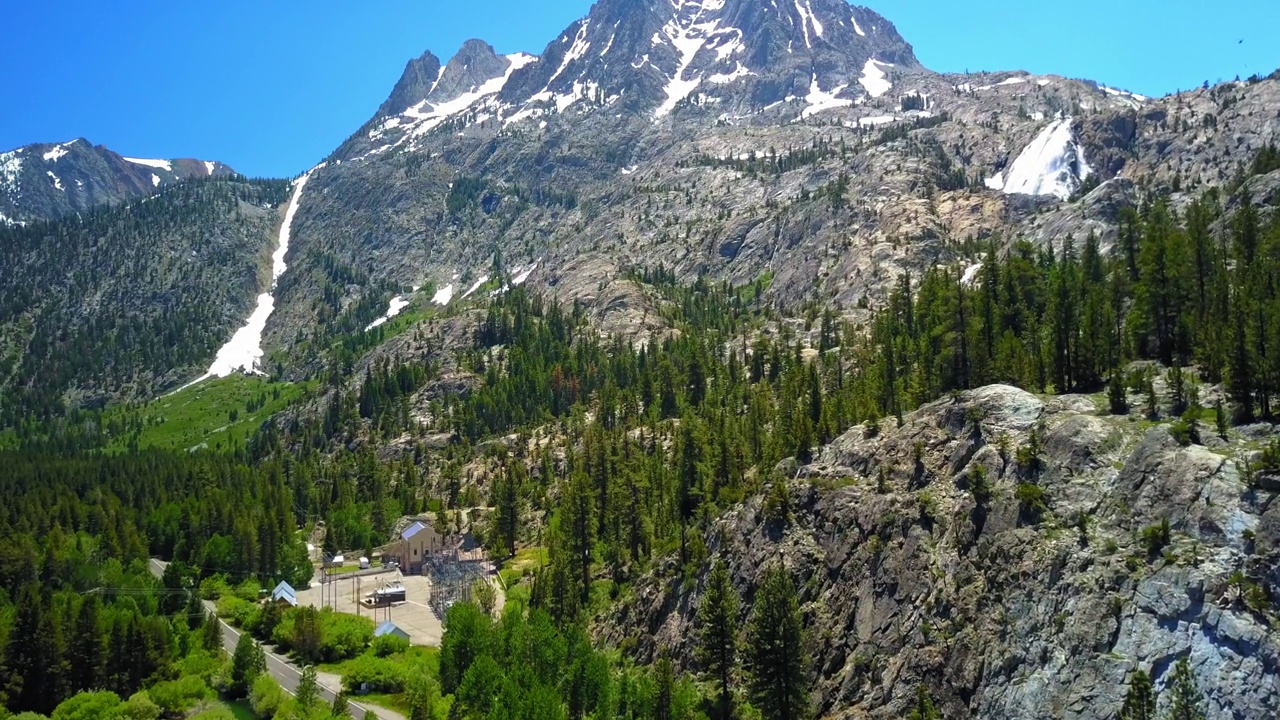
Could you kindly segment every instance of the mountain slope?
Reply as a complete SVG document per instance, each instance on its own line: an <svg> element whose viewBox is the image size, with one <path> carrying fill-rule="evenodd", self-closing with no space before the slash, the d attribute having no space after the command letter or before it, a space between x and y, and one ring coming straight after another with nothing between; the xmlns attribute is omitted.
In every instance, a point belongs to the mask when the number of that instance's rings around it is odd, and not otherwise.
<svg viewBox="0 0 1280 720"><path fill-rule="evenodd" d="M233 175L234 171L222 163L189 159L161 160L126 158L106 148L79 138L65 143L29 145L0 154L0 224L22 223L56 218L103 204L114 204L155 193L159 187L170 185L185 179Z"/></svg>
<svg viewBox="0 0 1280 720"><path fill-rule="evenodd" d="M183 376L193 376L248 315L253 296L263 284L263 266L269 267L270 239L279 222L277 209L286 198L287 183L216 179L180 183L134 205L100 208L72 218L0 228L0 275L9 279L0 290L0 393L4 409L0 423L8 425L23 417L45 417L71 407L102 405L105 401L151 398Z"/></svg>

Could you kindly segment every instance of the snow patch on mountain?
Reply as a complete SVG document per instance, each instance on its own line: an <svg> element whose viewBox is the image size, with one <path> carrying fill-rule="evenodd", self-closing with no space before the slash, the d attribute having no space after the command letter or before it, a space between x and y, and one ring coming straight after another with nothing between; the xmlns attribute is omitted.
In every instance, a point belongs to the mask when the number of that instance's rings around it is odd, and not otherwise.
<svg viewBox="0 0 1280 720"><path fill-rule="evenodd" d="M890 64L873 59L866 60L859 82L864 88L870 97L876 98L882 96L891 89L892 85L882 67L894 67Z"/></svg>
<svg viewBox="0 0 1280 720"><path fill-rule="evenodd" d="M70 142L65 144L58 144L42 155L43 160L50 162L56 162L61 158L70 153L65 146L72 144Z"/></svg>
<svg viewBox="0 0 1280 720"><path fill-rule="evenodd" d="M705 12L718 10L724 3L713 4L709 1L701 5L688 3L698 9L686 26L682 24L678 15L667 23L662 30L662 34L676 49L679 56L677 67L664 90L666 98L654 112L654 121L658 120L669 114L679 102L689 96L701 83L703 79L700 75L691 79L685 79L685 74L709 39L715 33L719 23L718 19L705 23L698 23ZM681 10L683 6L677 4L677 11Z"/></svg>
<svg viewBox="0 0 1280 720"><path fill-rule="evenodd" d="M559 67L549 80L546 89L560 77L572 62L586 55L589 50L591 43L586 39L590 23L589 19L582 22L576 34L573 44L563 57ZM566 36L563 41L568 41Z"/></svg>
<svg viewBox="0 0 1280 720"><path fill-rule="evenodd" d="M369 324L365 329L366 332L384 324L401 313L404 309L410 305L409 299L401 295L397 295L390 300L388 309L384 314Z"/></svg>
<svg viewBox="0 0 1280 720"><path fill-rule="evenodd" d="M491 278L487 275L483 275L462 295L462 299L465 299L473 294Z"/></svg>
<svg viewBox="0 0 1280 720"><path fill-rule="evenodd" d="M51 171L46 171L48 176L53 182L55 189L66 192L62 184L59 177Z"/></svg>
<svg viewBox="0 0 1280 720"><path fill-rule="evenodd" d="M517 286L522 284L528 280L531 275L537 268L539 263L535 261L532 265L522 271L517 266L516 270L520 272L511 281L511 286Z"/></svg>
<svg viewBox="0 0 1280 720"><path fill-rule="evenodd" d="M215 163L210 161L205 161L204 163L207 173L207 175L212 176L215 170Z"/></svg>
<svg viewBox="0 0 1280 720"><path fill-rule="evenodd" d="M815 35L820 38L824 35L824 27L814 14L809 0L794 0L796 10L801 19L801 25L804 36L806 47L812 48L812 39L810 33L810 27L812 27Z"/></svg>
<svg viewBox="0 0 1280 720"><path fill-rule="evenodd" d="M285 258L288 252L291 235L291 227L300 204L303 190L313 173L325 166L324 162L297 178L278 236L278 247L272 256L272 283L269 291L258 296L256 307L246 322L218 352L208 371L204 375L178 390L185 389L213 377L225 377L237 372L252 374L262 374L259 368L264 352L261 345L266 324L274 309L273 293L279 279L287 269Z"/></svg>
<svg viewBox="0 0 1280 720"><path fill-rule="evenodd" d="M441 306L445 306L450 303L454 295L454 285L451 283L436 291L432 298L432 302Z"/></svg>
<svg viewBox="0 0 1280 720"><path fill-rule="evenodd" d="M167 160L154 159L132 158L126 157L122 159L132 163L158 169L162 169L168 172L173 172L171 162Z"/></svg>
<svg viewBox="0 0 1280 720"><path fill-rule="evenodd" d="M397 147L407 139L421 137L450 119L465 112L484 99L497 94L503 89L513 73L535 61L537 57L524 53L517 53L506 56L509 64L504 74L490 79L454 99L436 104L423 100L400 114L408 133L393 145ZM398 127L401 123L390 124L389 119L382 127L383 131Z"/></svg>
<svg viewBox="0 0 1280 720"><path fill-rule="evenodd" d="M1066 117L1053 121L1021 152L1004 177L998 175L985 181L987 187L1009 194L1021 194L1041 196L1053 196L1065 201L1078 189L1081 183L1089 177L1091 170L1075 137L1072 127L1072 118Z"/></svg>
<svg viewBox="0 0 1280 720"><path fill-rule="evenodd" d="M756 74L746 69L740 61L731 73L717 73L708 77L707 81L713 84L728 84L740 78Z"/></svg>
<svg viewBox="0 0 1280 720"><path fill-rule="evenodd" d="M856 33L860 36L865 37L866 33L862 29L858 23L856 17L851 17L851 21L854 29Z"/></svg>
<svg viewBox="0 0 1280 720"><path fill-rule="evenodd" d="M161 178L157 175L153 173L151 176L151 180L154 187L158 187L161 182Z"/></svg>
<svg viewBox="0 0 1280 720"><path fill-rule="evenodd" d="M23 162L20 149L0 154L0 186L10 198L15 198L19 195L20 185L19 178Z"/></svg>
<svg viewBox="0 0 1280 720"><path fill-rule="evenodd" d="M853 104L853 100L843 99L837 97L848 85L840 85L834 88L829 92L823 92L819 85L817 74L811 76L811 83L809 93L805 99L808 106L802 110L801 117L807 118L819 112L844 107L848 107Z"/></svg>

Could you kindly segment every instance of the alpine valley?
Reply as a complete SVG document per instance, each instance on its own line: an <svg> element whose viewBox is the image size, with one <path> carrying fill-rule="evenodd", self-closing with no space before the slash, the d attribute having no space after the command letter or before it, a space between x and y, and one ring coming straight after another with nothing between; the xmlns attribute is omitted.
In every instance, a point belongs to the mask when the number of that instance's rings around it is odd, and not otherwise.
<svg viewBox="0 0 1280 720"><path fill-rule="evenodd" d="M86 140L30 145L0 154L0 570L0 699L8 710L72 717L62 706L113 693L123 718L203 716L246 695L258 717L325 717L342 712L300 692L265 711L254 674L226 658L211 611L320 672L321 689L359 689L381 667L369 707L380 718L1226 718L1280 717L1280 149L1280 72L1149 98L1089 80L1014 71L948 75L925 68L888 18L841 0L601 0L536 54L504 54L471 39L446 63L429 51L411 61L379 110L319 164L294 180L247 179L219 161L128 159ZM484 550L505 610L455 603L429 656L364 641L329 653L298 640L304 621L249 602L282 579L305 588L324 554L389 556L415 520ZM152 578L149 558L175 569Z"/></svg>

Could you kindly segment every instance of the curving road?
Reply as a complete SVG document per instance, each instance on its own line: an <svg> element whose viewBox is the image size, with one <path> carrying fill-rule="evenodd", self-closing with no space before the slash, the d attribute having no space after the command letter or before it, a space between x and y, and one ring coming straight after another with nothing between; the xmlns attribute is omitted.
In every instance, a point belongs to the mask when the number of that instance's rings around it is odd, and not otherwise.
<svg viewBox="0 0 1280 720"><path fill-rule="evenodd" d="M301 670L291 663L289 659L270 651L267 647L263 646L266 657L267 672L275 678L286 692L295 695L301 676ZM348 698L348 704L354 717L358 720L369 710L382 720L407 720L404 715L389 709L371 705L363 705ZM335 688L340 688L340 678L325 674L317 677L322 697L327 702L332 703L336 696ZM233 653L242 633L219 618L224 647L229 654ZM154 558L149 561L149 568L154 577L161 578L168 563ZM215 605L209 601L202 601L208 613L215 613Z"/></svg>

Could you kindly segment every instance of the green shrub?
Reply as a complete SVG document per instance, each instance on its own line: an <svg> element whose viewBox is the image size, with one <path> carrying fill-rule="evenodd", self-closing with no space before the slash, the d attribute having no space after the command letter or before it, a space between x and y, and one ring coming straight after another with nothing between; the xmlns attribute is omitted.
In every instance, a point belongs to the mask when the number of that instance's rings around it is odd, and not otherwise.
<svg viewBox="0 0 1280 720"><path fill-rule="evenodd" d="M1048 509L1045 499L1043 488L1034 483L1024 482L1018 485L1015 496L1019 503L1021 516L1033 523L1039 523Z"/></svg>
<svg viewBox="0 0 1280 720"><path fill-rule="evenodd" d="M192 676L175 680L158 683L149 689L150 697L160 709L161 713L167 716L176 716L185 714L194 708L200 701L211 699L216 695L200 677Z"/></svg>
<svg viewBox="0 0 1280 720"><path fill-rule="evenodd" d="M395 662L366 654L347 662L344 666L342 682L344 691L348 693L367 692L396 694L404 692L407 678L403 667Z"/></svg>
<svg viewBox="0 0 1280 720"><path fill-rule="evenodd" d="M58 705L52 714L52 720L95 720L117 716L121 702L120 698L114 692L83 692L69 698Z"/></svg>
<svg viewBox="0 0 1280 720"><path fill-rule="evenodd" d="M151 698L150 694L144 690L134 694L121 707L121 717L131 720L157 720L161 712L160 708Z"/></svg>
<svg viewBox="0 0 1280 720"><path fill-rule="evenodd" d="M372 644L372 649L375 656L379 658L383 658L393 655L400 654L408 650L410 644L408 640L397 635L391 634L387 634L373 639Z"/></svg>
<svg viewBox="0 0 1280 720"><path fill-rule="evenodd" d="M260 610L258 605L233 595L224 595L216 603L216 611L219 617L226 619L232 625L239 628L247 628L256 624L257 616Z"/></svg>
<svg viewBox="0 0 1280 720"><path fill-rule="evenodd" d="M1171 530L1169 522L1166 517L1158 524L1151 525L1143 529L1140 534L1140 538L1148 556L1152 558L1158 556L1171 541Z"/></svg>
<svg viewBox="0 0 1280 720"><path fill-rule="evenodd" d="M266 719L274 717L279 709L285 698L284 690L274 678L268 673L262 673L254 680L249 698L251 708L258 717Z"/></svg>

